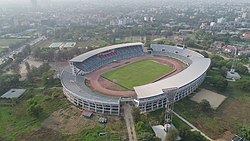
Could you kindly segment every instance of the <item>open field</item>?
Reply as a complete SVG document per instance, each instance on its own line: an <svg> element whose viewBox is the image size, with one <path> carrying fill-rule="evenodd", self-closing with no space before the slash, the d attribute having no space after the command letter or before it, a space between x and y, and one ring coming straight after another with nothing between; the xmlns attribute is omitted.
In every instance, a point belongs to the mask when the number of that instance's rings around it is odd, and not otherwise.
<svg viewBox="0 0 250 141"><path fill-rule="evenodd" d="M5 48L0 48L0 53L5 51L7 49Z"/></svg>
<svg viewBox="0 0 250 141"><path fill-rule="evenodd" d="M102 77L103 77L116 83L120 85L129 89L133 89L133 87L143 85L154 81L164 76L174 70L170 67L156 62L152 60L142 60L137 62L136 62L120 68L113 70L102 75Z"/></svg>
<svg viewBox="0 0 250 141"><path fill-rule="evenodd" d="M201 89L199 92L194 95L191 99L192 100L198 103L199 103L204 99L208 101L213 109L217 109L220 105L226 98L225 96L211 91L206 89Z"/></svg>
<svg viewBox="0 0 250 141"><path fill-rule="evenodd" d="M19 43L25 40L21 39L0 39L0 47L3 46L9 46L10 44L14 44Z"/></svg>
<svg viewBox="0 0 250 141"><path fill-rule="evenodd" d="M56 96L57 94L57 98L53 98L53 96L43 94L42 90L28 90L24 95L24 96L20 102L15 106L14 107L10 107L0 106L0 124L1 122L0 131L0 137L2 137L4 141L5 140L19 140L16 138L18 138L23 135L27 135L27 136L32 133L32 132L41 128L41 122L48 117L49 114L53 112L53 111L61 108L65 106L67 106L67 100L63 98L63 95L61 94L61 90L55 90L53 91ZM37 103L39 103L44 110L43 111L41 115L38 119L31 117L27 112L27 110L26 101L32 97Z"/></svg>
<svg viewBox="0 0 250 141"><path fill-rule="evenodd" d="M18 141L22 140L29 141L39 140L48 141L70 141L74 140L95 141L105 140L120 141L127 140L127 132L126 127L124 121L121 117L116 117L108 116L108 124L101 124L98 122L100 115L95 115L90 119L85 118L81 116L81 111L67 101L62 92L61 88L58 88L43 90L45 89L38 89L28 90L25 94L21 101L13 107L8 107L0 106L0 141L10 141L8 140ZM27 100L31 98L39 104L43 109L40 117L38 118L31 117L27 112ZM103 136L98 136L100 132L104 132L107 134Z"/></svg>
<svg viewBox="0 0 250 141"><path fill-rule="evenodd" d="M188 98L186 98L177 102L174 107L175 111L185 118L187 120L193 124L202 131L212 138L215 139L221 138L225 132L229 131L236 134L240 127L245 126L250 126L250 117L249 119L250 111L250 94L247 92L241 90L236 87L234 82L229 82L229 86L225 92L221 93L227 97L228 97L220 106L220 107L215 110L211 113L209 113L199 112L197 108L198 106L199 105Z"/></svg>
<svg viewBox="0 0 250 141"><path fill-rule="evenodd" d="M47 40L45 40L40 42L35 46L41 48L42 49L43 48L47 48L51 45L53 41L49 39Z"/></svg>

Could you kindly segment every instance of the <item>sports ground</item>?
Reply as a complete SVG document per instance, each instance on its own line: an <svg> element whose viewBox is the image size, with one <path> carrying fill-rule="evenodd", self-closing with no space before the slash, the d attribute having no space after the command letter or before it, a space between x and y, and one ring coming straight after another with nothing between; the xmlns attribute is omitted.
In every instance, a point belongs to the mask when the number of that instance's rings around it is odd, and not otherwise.
<svg viewBox="0 0 250 141"><path fill-rule="evenodd" d="M168 74L174 70L174 69L166 65L162 64L150 59L144 59L146 60L141 60L130 64L125 66L108 72L103 74L102 77L103 77L115 83L128 89L133 90L133 87L147 84L159 79L164 76Z"/></svg>

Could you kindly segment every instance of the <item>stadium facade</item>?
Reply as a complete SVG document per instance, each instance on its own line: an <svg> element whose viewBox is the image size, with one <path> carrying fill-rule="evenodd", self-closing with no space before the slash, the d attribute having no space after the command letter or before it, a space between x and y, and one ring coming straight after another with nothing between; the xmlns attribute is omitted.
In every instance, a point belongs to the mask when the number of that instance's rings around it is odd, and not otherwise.
<svg viewBox="0 0 250 141"><path fill-rule="evenodd" d="M74 58L69 61L72 69L72 73L63 71L61 75L61 82L63 86L64 93L69 101L83 109L103 114L114 115L119 115L122 97L118 97L105 95L92 91L84 82L86 74L93 72L110 63L142 56L145 54L142 43L128 43L126 44L122 44L110 46L90 51ZM176 59L182 62L188 66L187 68L175 75L165 79L159 80L159 81L141 86L134 87L134 89L136 96L132 98L136 106L143 112L147 112L156 110L165 106L168 99L167 98L168 93L174 89L176 93L174 101L178 101L193 92L202 83L206 76L206 72L209 67L211 62L209 58L205 58L200 54L194 51L184 48L172 46L153 44L151 46L152 50L151 55L156 56L164 56Z"/></svg>

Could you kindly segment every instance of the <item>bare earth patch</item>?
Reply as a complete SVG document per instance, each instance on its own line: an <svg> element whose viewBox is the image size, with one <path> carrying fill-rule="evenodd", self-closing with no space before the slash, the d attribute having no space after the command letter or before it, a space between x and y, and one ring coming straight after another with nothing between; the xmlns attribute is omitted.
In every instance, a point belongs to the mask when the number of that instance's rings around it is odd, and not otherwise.
<svg viewBox="0 0 250 141"><path fill-rule="evenodd" d="M204 99L206 99L210 104L213 109L217 109L220 105L227 97L225 97L225 96L211 91L204 89L201 90L190 99L192 100L199 103Z"/></svg>
<svg viewBox="0 0 250 141"><path fill-rule="evenodd" d="M21 77L20 80L25 80L26 78L27 71L26 67L25 62L29 63L30 67L35 66L33 67L38 67L42 65L44 63L40 61L35 61L34 59L29 57L27 60L19 65L20 67L20 73Z"/></svg>
<svg viewBox="0 0 250 141"><path fill-rule="evenodd" d="M46 128L42 128L32 133L31 135L25 134L21 136L16 140L27 141L49 141L47 140L51 141L55 141L62 140L63 137L62 136L59 132Z"/></svg>
<svg viewBox="0 0 250 141"><path fill-rule="evenodd" d="M226 97L217 93L204 89L203 89L200 91L191 98L191 100L192 100L199 103L204 99L208 101L209 101L210 104L213 109L217 109L220 105L226 98Z"/></svg>
<svg viewBox="0 0 250 141"><path fill-rule="evenodd" d="M76 106L71 105L71 106L65 109L61 109L51 114L42 124L43 127L54 130L60 132L64 134L74 134L78 133L79 130L80 132L81 127L88 128L93 128L95 125L95 123L92 123L90 119L87 119L81 116L80 110L75 107Z"/></svg>

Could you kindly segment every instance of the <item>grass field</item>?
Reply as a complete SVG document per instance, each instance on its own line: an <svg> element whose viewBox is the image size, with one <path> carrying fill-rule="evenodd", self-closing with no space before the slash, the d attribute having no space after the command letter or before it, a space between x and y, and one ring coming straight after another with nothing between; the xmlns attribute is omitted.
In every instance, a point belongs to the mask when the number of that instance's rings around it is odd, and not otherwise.
<svg viewBox="0 0 250 141"><path fill-rule="evenodd" d="M0 53L5 51L7 49L4 48L0 48Z"/></svg>
<svg viewBox="0 0 250 141"><path fill-rule="evenodd" d="M122 86L132 90L134 88L132 87L143 85L152 82L157 79L173 71L173 68L170 67L156 62L152 60L143 60L136 62L120 68L113 70L102 75L102 77L103 77L116 83Z"/></svg>
<svg viewBox="0 0 250 141"><path fill-rule="evenodd" d="M9 46L10 44L14 44L24 41L23 39L0 39L0 47L3 46Z"/></svg>

